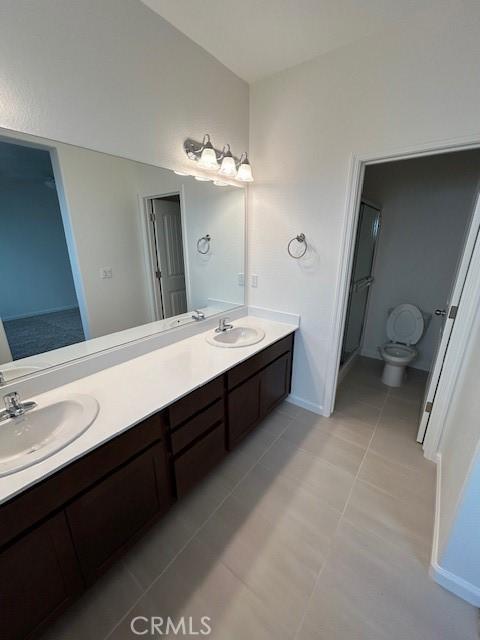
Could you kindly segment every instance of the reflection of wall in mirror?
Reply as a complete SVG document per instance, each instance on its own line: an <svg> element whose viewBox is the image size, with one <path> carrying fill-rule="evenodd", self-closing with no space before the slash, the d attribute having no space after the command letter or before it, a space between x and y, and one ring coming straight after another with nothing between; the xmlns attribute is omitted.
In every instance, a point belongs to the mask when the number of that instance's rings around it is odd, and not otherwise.
<svg viewBox="0 0 480 640"><path fill-rule="evenodd" d="M189 308L206 307L211 299L236 305L243 304L243 287L238 286L238 273L244 270L244 189L217 187L188 178L182 178L168 170L66 145L57 145L58 156L81 276L91 338L151 322L155 319L152 301L151 279L146 271L146 240L142 223L141 199L145 197L183 191L186 275L189 279ZM212 251L203 262L196 249L196 241L206 233L212 234ZM99 274L103 268L111 268L113 277L102 279Z"/></svg>
<svg viewBox="0 0 480 640"><path fill-rule="evenodd" d="M189 179L185 185L185 201L190 280L191 292L191 303L193 307L207 306L209 300L234 305L244 304L244 289L239 284L239 275L244 269L244 233L245 215L244 190L233 187L218 187L212 184ZM197 240L208 233L212 237L208 254L203 255L197 251Z"/></svg>

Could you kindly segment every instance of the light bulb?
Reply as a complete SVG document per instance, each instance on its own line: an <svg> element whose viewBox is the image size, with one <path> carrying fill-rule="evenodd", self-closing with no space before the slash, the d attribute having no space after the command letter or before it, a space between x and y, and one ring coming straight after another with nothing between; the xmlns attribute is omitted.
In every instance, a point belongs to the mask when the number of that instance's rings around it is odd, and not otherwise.
<svg viewBox="0 0 480 640"><path fill-rule="evenodd" d="M245 182L253 182L253 177L251 167L246 152L241 158L236 178L240 181Z"/></svg>
<svg viewBox="0 0 480 640"><path fill-rule="evenodd" d="M208 134L206 134L204 138L203 146L200 157L199 161L199 165L205 169L214 170L218 170L218 162L215 150L211 142Z"/></svg>
<svg viewBox="0 0 480 640"><path fill-rule="evenodd" d="M237 172L236 165L235 161L233 157L230 149L230 145L226 144L224 148L222 160L219 172L222 176L231 177L235 177Z"/></svg>
<svg viewBox="0 0 480 640"><path fill-rule="evenodd" d="M227 186L229 186L228 183L225 182L217 179L218 180L214 180L213 183L214 185L222 187Z"/></svg>
<svg viewBox="0 0 480 640"><path fill-rule="evenodd" d="M174 172L176 175L183 176L188 176L191 175L187 172L180 171L178 170L174 170Z"/></svg>
<svg viewBox="0 0 480 640"><path fill-rule="evenodd" d="M204 176L194 176L195 179L199 181L211 181L211 178Z"/></svg>

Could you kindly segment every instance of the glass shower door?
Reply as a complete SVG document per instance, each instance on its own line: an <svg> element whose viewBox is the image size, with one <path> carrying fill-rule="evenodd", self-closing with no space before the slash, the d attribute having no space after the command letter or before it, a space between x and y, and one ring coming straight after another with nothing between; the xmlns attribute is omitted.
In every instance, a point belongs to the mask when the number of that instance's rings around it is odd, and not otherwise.
<svg viewBox="0 0 480 640"><path fill-rule="evenodd" d="M380 227L380 210L362 201L360 208L355 247L353 266L348 299L346 320L343 341L341 359L341 365L360 347L369 292L373 279L372 272L376 245Z"/></svg>

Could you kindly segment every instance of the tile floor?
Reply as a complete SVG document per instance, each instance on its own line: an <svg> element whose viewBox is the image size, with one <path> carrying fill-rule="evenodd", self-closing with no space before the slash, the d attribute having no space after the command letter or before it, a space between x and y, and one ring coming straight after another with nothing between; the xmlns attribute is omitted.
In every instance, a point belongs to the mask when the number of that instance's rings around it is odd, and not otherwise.
<svg viewBox="0 0 480 640"><path fill-rule="evenodd" d="M477 610L439 587L427 576L433 524L435 469L415 442L417 418L426 377L414 370L403 387L389 390L380 383L381 362L361 358L340 387L335 414L328 420L284 402L205 482L162 521L46 634L50 640L121 640L142 637L134 634L129 626L134 616L192 617L197 632L202 615L211 617L212 638L224 640L314 640L477 640Z"/></svg>

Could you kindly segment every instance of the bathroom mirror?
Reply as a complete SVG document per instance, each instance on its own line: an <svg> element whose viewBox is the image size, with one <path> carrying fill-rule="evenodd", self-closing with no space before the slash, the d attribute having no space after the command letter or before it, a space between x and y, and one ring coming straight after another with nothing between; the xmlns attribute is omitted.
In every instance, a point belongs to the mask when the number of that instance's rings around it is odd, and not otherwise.
<svg viewBox="0 0 480 640"><path fill-rule="evenodd" d="M40 138L0 130L0 383L163 331L196 321L191 315L210 316L244 304L243 274L244 270L245 194L243 188L216 185L177 174L167 169Z"/></svg>

